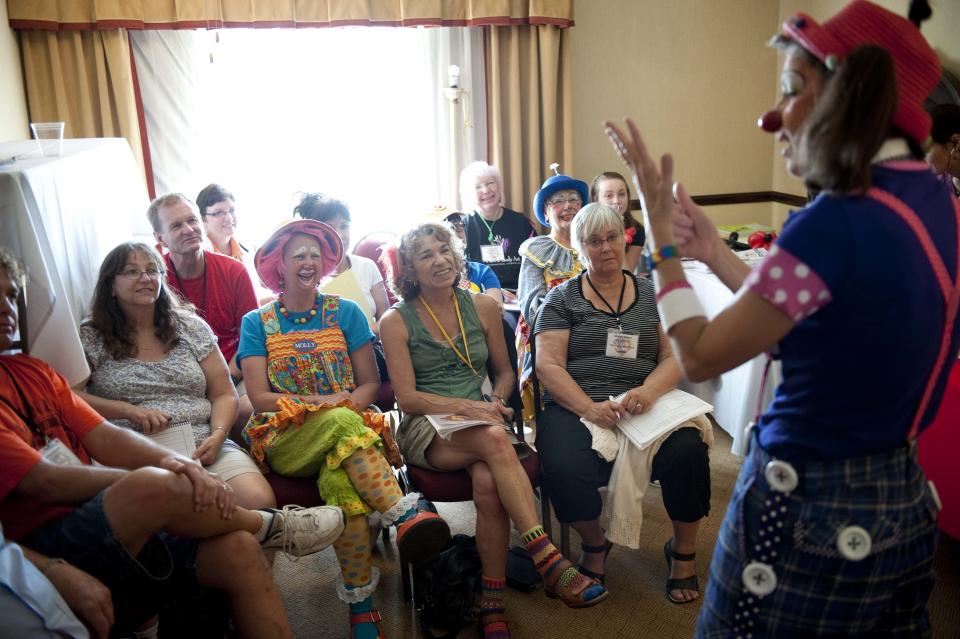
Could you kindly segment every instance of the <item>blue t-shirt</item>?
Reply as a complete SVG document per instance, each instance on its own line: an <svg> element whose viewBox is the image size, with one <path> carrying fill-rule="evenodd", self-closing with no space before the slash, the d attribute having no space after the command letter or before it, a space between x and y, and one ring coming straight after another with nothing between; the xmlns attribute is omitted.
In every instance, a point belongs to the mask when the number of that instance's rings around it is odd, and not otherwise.
<svg viewBox="0 0 960 639"><path fill-rule="evenodd" d="M339 309L339 325L345 337L348 352L352 353L367 343L374 341L375 337L362 311L355 302L341 298ZM266 337L259 309L248 312L242 319L237 359L238 366L244 357L255 356L267 357ZM296 324L290 319L284 317L280 314L277 302L273 302L280 325L281 332L285 334L295 330L319 330L323 328L321 312L304 324ZM321 298L320 307L323 303Z"/></svg>
<svg viewBox="0 0 960 639"><path fill-rule="evenodd" d="M466 276L468 280L478 288L479 293L491 288L501 288L500 282L493 270L485 264L480 262L466 261Z"/></svg>
<svg viewBox="0 0 960 639"><path fill-rule="evenodd" d="M830 301L800 321L778 345L784 377L769 408L759 422L760 444L772 454L787 459L834 459L891 450L905 442L938 354L945 317L944 299L928 259L916 237L898 215L869 197L856 195L842 197L823 194L803 210L793 213L776 244L814 271L829 289ZM903 200L922 220L953 281L957 263L957 232L952 201L927 167L915 162L910 169L877 165L872 169L873 184ZM921 422L921 429L931 422L940 403L952 360L957 356L960 334L960 321L953 328L948 365L944 368Z"/></svg>

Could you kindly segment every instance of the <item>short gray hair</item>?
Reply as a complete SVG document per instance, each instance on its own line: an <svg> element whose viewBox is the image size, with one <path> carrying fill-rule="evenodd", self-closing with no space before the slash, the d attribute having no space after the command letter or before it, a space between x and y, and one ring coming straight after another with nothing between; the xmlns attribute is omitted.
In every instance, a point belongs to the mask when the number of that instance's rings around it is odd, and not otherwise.
<svg viewBox="0 0 960 639"><path fill-rule="evenodd" d="M148 209L147 214L148 219L154 231L160 234L161 228L159 213L160 209L179 203L187 204L200 218L200 212L196 204L188 197L181 193L170 193L158 197L152 201Z"/></svg>
<svg viewBox="0 0 960 639"><path fill-rule="evenodd" d="M465 167L460 176L460 194L462 210L467 213L477 210L476 191L476 182L481 177L493 177L498 185L498 190L502 206L504 195L504 190L502 174L496 166L491 165L484 161L475 161Z"/></svg>
<svg viewBox="0 0 960 639"><path fill-rule="evenodd" d="M11 250L4 246L0 246L0 272L5 272L10 280L12 280L20 289L24 288L27 279L26 270L22 262L15 256Z"/></svg>
<svg viewBox="0 0 960 639"><path fill-rule="evenodd" d="M573 219L571 227L571 239L582 260L587 261L586 244L590 236L604 228L611 227L618 229L621 235L624 234L623 217L608 205L600 203L591 203L581 208Z"/></svg>

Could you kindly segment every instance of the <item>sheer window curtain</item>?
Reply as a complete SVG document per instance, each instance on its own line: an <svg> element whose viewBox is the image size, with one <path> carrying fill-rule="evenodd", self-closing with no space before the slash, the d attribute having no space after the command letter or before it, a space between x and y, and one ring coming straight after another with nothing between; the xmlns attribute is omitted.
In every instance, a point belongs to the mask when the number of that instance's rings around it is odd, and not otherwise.
<svg viewBox="0 0 960 639"><path fill-rule="evenodd" d="M485 103L482 31L468 28L373 28L142 31L130 33L145 113L157 194L179 191L193 198L204 185L216 181L235 193L240 214L238 236L244 244L258 245L278 223L289 218L300 191L324 191L349 203L353 216L352 240L379 229L399 233L416 224L435 203L456 204L456 178L463 163L486 156ZM449 103L443 93L450 63L461 67L461 86L467 91L451 128ZM450 131L462 136L460 165L451 166Z"/></svg>

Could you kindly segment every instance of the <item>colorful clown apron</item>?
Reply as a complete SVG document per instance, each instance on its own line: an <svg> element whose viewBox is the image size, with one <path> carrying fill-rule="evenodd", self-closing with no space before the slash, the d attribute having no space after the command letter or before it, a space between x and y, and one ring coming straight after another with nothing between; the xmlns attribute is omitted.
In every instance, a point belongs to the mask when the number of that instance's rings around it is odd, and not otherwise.
<svg viewBox="0 0 960 639"><path fill-rule="evenodd" d="M388 427L385 415L370 411L357 411L348 400L318 405L308 403L297 397L283 397L277 401L277 411L257 414L251 417L244 430L244 436L257 463L285 476L298 477L318 476L318 489L326 504L340 506L349 516L367 514L371 511L356 492L341 464L356 451L380 443L379 432ZM340 297L323 295L318 328L298 328L282 333L274 302L262 307L259 312L266 338L267 374L273 392L295 395L331 395L357 388L345 337L339 325Z"/></svg>

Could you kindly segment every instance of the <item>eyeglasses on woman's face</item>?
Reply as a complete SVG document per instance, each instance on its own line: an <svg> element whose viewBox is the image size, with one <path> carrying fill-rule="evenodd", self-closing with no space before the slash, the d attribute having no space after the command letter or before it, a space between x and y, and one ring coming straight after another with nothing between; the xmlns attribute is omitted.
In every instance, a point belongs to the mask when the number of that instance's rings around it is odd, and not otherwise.
<svg viewBox="0 0 960 639"><path fill-rule="evenodd" d="M582 202L581 198L576 195L554 198L547 201L547 207L564 207L570 204L577 206L579 206Z"/></svg>
<svg viewBox="0 0 960 639"><path fill-rule="evenodd" d="M612 246L617 246L617 244L623 240L623 234L618 232L612 232L603 237L595 235L591 236L587 241L587 245L590 249L597 250L602 248L606 243Z"/></svg>
<svg viewBox="0 0 960 639"><path fill-rule="evenodd" d="M237 216L236 209L231 206L230 208L210 210L204 214L204 217L218 219L226 215L228 215L236 220Z"/></svg>
<svg viewBox="0 0 960 639"><path fill-rule="evenodd" d="M122 270L118 275L129 280L138 280L141 276L145 275L150 279L158 279L164 275L164 271L151 266L144 270L134 267L128 267Z"/></svg>

